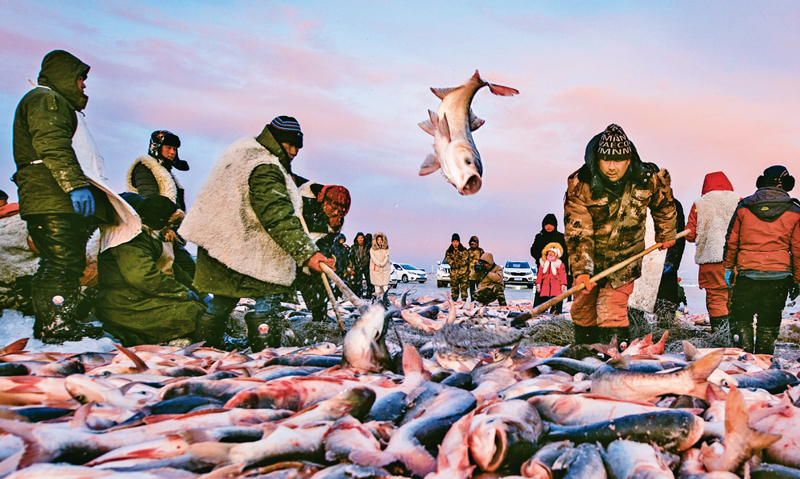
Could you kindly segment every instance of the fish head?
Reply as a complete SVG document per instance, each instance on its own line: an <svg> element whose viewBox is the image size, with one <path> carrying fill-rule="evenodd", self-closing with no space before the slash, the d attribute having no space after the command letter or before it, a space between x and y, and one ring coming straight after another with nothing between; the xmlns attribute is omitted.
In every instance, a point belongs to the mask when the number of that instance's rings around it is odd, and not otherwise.
<svg viewBox="0 0 800 479"><path fill-rule="evenodd" d="M461 195L471 195L477 193L480 189L482 185L482 173L483 171L482 162L479 154L471 141L465 140L455 140L448 144L440 158L440 162L443 176L452 184L453 184Z"/></svg>
<svg viewBox="0 0 800 479"><path fill-rule="evenodd" d="M343 342L343 364L359 369L375 372L380 372L386 369L390 369L391 363L391 357L385 344L385 336L388 326L388 322L383 307L373 304L357 321L347 333Z"/></svg>
<svg viewBox="0 0 800 479"><path fill-rule="evenodd" d="M82 404L91 403L102 403L107 402L104 393L111 389L104 380L80 374L73 374L65 378L64 386L69 393L74 399Z"/></svg>
<svg viewBox="0 0 800 479"><path fill-rule="evenodd" d="M476 415L473 419L470 431L469 444L471 455L474 461L482 470L491 472L499 468L505 458L508 447L506 425L501 419L487 415Z"/></svg>
<svg viewBox="0 0 800 479"><path fill-rule="evenodd" d="M342 392L333 398L333 408L344 414L348 414L354 418L361 419L365 417L369 412L375 400L376 395L374 391L367 387L356 387Z"/></svg>

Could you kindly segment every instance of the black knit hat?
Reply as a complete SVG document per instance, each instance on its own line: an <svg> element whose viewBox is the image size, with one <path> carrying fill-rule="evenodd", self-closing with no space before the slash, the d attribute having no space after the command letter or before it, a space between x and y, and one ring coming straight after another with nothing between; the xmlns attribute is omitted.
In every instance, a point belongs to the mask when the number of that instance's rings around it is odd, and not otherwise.
<svg viewBox="0 0 800 479"><path fill-rule="evenodd" d="M601 135L597 149L597 155L599 159L611 161L624 161L632 159L632 147L631 143L623 130L619 125L611 124L604 131Z"/></svg>
<svg viewBox="0 0 800 479"><path fill-rule="evenodd" d="M288 116L278 116L269 123L268 127L273 136L278 143L287 143L298 148L303 148L303 135L298 122L295 118Z"/></svg>
<svg viewBox="0 0 800 479"><path fill-rule="evenodd" d="M0 190L0 200L6 200L8 199L8 195L4 191Z"/></svg>
<svg viewBox="0 0 800 479"><path fill-rule="evenodd" d="M553 214L551 213L546 215L542 221L542 227L544 228L545 225L551 225L555 227L559 226L558 225L558 222L557 217Z"/></svg>
<svg viewBox="0 0 800 479"><path fill-rule="evenodd" d="M159 230L167 226L172 215L178 209L177 205L168 198L163 196L155 195L146 198L135 208L143 223L147 226L155 230Z"/></svg>
<svg viewBox="0 0 800 479"><path fill-rule="evenodd" d="M459 241L460 243L460 237L458 233L454 233L451 238L451 242L454 241Z"/></svg>
<svg viewBox="0 0 800 479"><path fill-rule="evenodd" d="M757 188L768 187L779 187L785 191L788 192L792 190L795 184L795 180L784 166L780 165L775 165L765 169L763 175L758 177L756 184Z"/></svg>

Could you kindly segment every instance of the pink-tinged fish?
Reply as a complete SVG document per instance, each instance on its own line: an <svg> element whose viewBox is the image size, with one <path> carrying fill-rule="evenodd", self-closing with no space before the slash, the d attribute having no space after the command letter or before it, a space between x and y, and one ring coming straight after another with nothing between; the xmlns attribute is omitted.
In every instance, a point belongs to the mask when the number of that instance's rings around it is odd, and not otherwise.
<svg viewBox="0 0 800 479"><path fill-rule="evenodd" d="M519 465L536 451L539 437L543 431L543 425L537 410L526 401L518 400L509 400L495 403L482 408L477 411L472 420L470 430L469 444L470 454L479 468L490 472L498 470L503 464L508 465L513 469Z"/></svg>
<svg viewBox="0 0 800 479"><path fill-rule="evenodd" d="M475 412L471 412L461 418L452 425L439 446L439 453L437 457L437 467L436 471L427 475L424 479L469 479L476 466L470 465L469 452L470 426Z"/></svg>
<svg viewBox="0 0 800 479"><path fill-rule="evenodd" d="M484 82L477 71L464 85L453 88L431 88L432 92L442 100L436 113L429 110L430 119L418 124L422 129L434 137L434 155L429 155L422 164L419 174L422 176L430 174L441 168L442 174L448 182L454 185L461 195L470 195L478 192L482 184L483 165L472 137L472 132L483 125L485 121L474 116L471 109L471 103L475 94L481 87L488 86L493 95L510 96L520 93L516 89Z"/></svg>
<svg viewBox="0 0 800 479"><path fill-rule="evenodd" d="M721 454L705 444L700 445L704 464L708 471L720 471L735 472L755 454L780 440L783 435L760 431L751 427L749 423L750 416L747 410L744 397L737 387L733 386L728 394L726 401L724 450Z"/></svg>

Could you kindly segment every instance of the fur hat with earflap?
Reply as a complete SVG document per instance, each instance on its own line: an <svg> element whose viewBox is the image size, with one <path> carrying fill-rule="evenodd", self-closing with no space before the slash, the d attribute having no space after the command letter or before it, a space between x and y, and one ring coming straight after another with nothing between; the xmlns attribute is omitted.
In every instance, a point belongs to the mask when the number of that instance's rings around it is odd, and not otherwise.
<svg viewBox="0 0 800 479"><path fill-rule="evenodd" d="M557 259L560 259L563 254L563 250L561 245L556 242L551 242L544 247L542 251L542 260L545 261L547 260L547 253L553 250L556 254Z"/></svg>

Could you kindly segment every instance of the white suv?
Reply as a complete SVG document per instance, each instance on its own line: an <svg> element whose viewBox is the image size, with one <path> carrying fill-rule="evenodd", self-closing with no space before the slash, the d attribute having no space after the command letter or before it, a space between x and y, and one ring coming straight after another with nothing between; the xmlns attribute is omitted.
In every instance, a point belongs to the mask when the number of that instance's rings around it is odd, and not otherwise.
<svg viewBox="0 0 800 479"><path fill-rule="evenodd" d="M444 287L450 284L450 268L448 263L443 260L442 262L438 263L439 265L437 269L437 287Z"/></svg>
<svg viewBox="0 0 800 479"><path fill-rule="evenodd" d="M507 285L525 285L530 289L534 288L536 277L535 273L527 261L507 261L503 270L504 283Z"/></svg>

